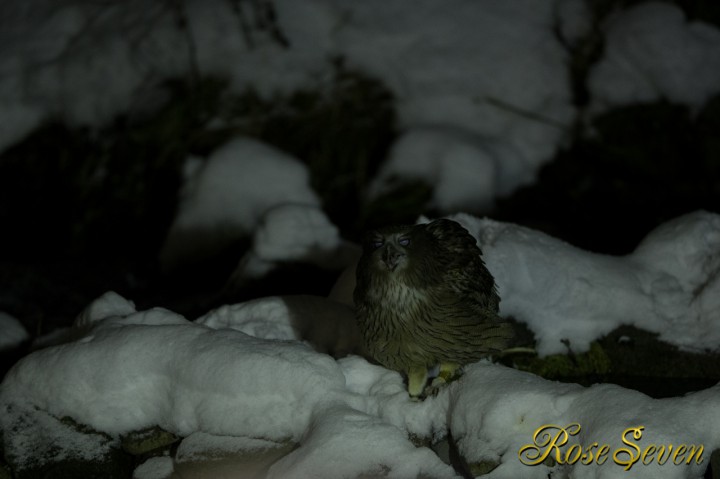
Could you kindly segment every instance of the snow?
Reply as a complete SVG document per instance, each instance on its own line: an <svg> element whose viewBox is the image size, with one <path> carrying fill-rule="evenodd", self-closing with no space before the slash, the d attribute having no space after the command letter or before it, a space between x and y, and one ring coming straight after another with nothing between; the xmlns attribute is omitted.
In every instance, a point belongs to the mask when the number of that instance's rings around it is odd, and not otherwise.
<svg viewBox="0 0 720 479"><path fill-rule="evenodd" d="M353 310L348 306L325 298L307 295L291 295L263 297L237 304L222 306L198 318L195 322L215 329L233 329L258 338L280 340L304 340L309 342L316 350L342 356L360 351L360 334L355 321Z"/></svg>
<svg viewBox="0 0 720 479"><path fill-rule="evenodd" d="M485 477L490 479L507 478L545 478L550 470L556 469L551 477L566 477L611 479L627 474L632 478L701 477L709 461L709 452L717 446L720 436L715 428L718 417L715 412L720 404L720 387L714 387L682 398L652 399L638 392L607 384L601 384L586 388L573 384L564 384L544 380L534 375L486 363L477 363L466 369L464 377L450 391L449 424L460 449L469 460L500 459L501 465ZM534 432L542 425L565 427L576 422L582 427L576 440L570 440L569 444L578 443L586 447L595 442L610 445L612 452L626 446L621 442L622 433L628 428L644 426L642 438L634 441L642 450L649 445L703 444L706 449L702 465L681 466L635 463L628 472L613 463L612 455L604 465L591 464L548 468L542 465L528 467L521 464L518 453L523 446L533 443ZM629 457L621 454L620 461ZM502 434L493 433L502 429Z"/></svg>
<svg viewBox="0 0 720 479"><path fill-rule="evenodd" d="M600 255L581 250L543 233L515 225L461 214L450 216L469 230L477 239L488 268L495 277L501 299L500 313L526 323L535 334L537 352L542 355L568 352L562 340L570 340L570 350L577 352L588 351L590 342L625 324L633 324L642 329L658 333L661 339L686 350L716 350L720 340L720 332L715 322L720 310L720 215L699 211L682 216L660 226L646 237L632 254L622 257Z"/></svg>
<svg viewBox="0 0 720 479"><path fill-rule="evenodd" d="M242 284L243 282L261 277L274 269L278 264L294 262L300 262L328 269L341 269L351 262L357 254L357 246L341 238L337 227L331 223L327 216L318 205L285 203L267 210L261 219L255 230L251 248L240 261L229 282Z"/></svg>
<svg viewBox="0 0 720 479"><path fill-rule="evenodd" d="M149 459L136 468L133 473L133 479L168 479L172 477L173 469L174 471L172 458L165 456L157 456Z"/></svg>
<svg viewBox="0 0 720 479"><path fill-rule="evenodd" d="M113 291L108 291L88 305L78 316L75 320L73 326L79 328L91 327L96 322L112 317L125 317L137 312L134 303L124 298Z"/></svg>
<svg viewBox="0 0 720 479"><path fill-rule="evenodd" d="M452 0L439 4L430 0L416 1L411 10L402 2L386 2L374 0L348 7L346 26L338 32L339 42L348 62L383 79L396 95L401 125L408 129L439 125L443 127L464 129L502 147L489 150L498 168L512 171L503 186L508 189L531 181L538 166L551 157L565 133L557 125L569 126L574 116L565 65L567 54L553 36L554 2L536 2L529 0L506 2ZM544 118L539 120L525 113L532 112Z"/></svg>
<svg viewBox="0 0 720 479"><path fill-rule="evenodd" d="M309 183L309 177L306 167L294 158L275 148L250 138L238 137L217 148L203 164L197 164L197 159L190 159L191 163L187 169L188 177L183 188L179 210L169 232L160 255L166 264L174 264L189 255L196 258L211 251L216 252L242 237L251 234L267 211L279 205L292 204L319 206L319 200ZM318 212L310 220L317 222L322 213Z"/></svg>
<svg viewBox="0 0 720 479"><path fill-rule="evenodd" d="M338 247L341 240L336 226L332 224L320 208L304 205L282 205L267 212L254 236L254 250L259 257L272 261L284 261L301 258L309 260L320 261L327 256Z"/></svg>
<svg viewBox="0 0 720 479"><path fill-rule="evenodd" d="M428 206L440 211L475 211L491 206L498 187L498 175L493 146L490 141L482 142L478 136L466 132L435 128L421 128L410 130L394 143L386 163L384 163L369 190L370 197L377 197L390 191L393 186L397 186L397 180L420 180L433 187L433 195Z"/></svg>
<svg viewBox="0 0 720 479"><path fill-rule="evenodd" d="M253 4L238 4L247 25L226 1L184 2L184 11L161 3L150 9L137 0L107 7L36 1L31 9L5 2L0 8L0 15L12 28L2 29L0 101L7 117L0 135L0 150L18 140L47 117L59 117L74 125L106 125L118 112L149 110L164 98L153 85L168 77L187 76L193 68L203 74L227 77L235 93L251 87L265 97L302 88L325 88L332 76L332 58L344 57L347 66L372 74L385 83L396 96L401 129L436 125L463 128L502 147L489 150L497 167L510 171L503 187L511 188L531 181L538 166L551 157L575 115L566 74L567 54L554 37L554 2L515 1L509 4L486 1L451 0L440 5L430 0L417 1L410 10L404 2L317 0L309 2L273 0L279 29L288 42L286 47L254 18L262 15ZM178 16L185 17L187 28L179 27Z"/></svg>
<svg viewBox="0 0 720 479"><path fill-rule="evenodd" d="M618 464L524 466L518 454L543 424L583 426L575 441L607 443L617 449L627 427L645 426L642 444L704 444L707 458L702 466L633 465L633 477L700 478L712 451L720 447L720 385L680 398L658 400L613 385L578 386L547 381L533 375L482 361L467 367L462 378L423 402L410 401L400 375L357 357L358 338L348 306L322 298L270 297L218 308L193 322L162 307L137 312L134 302L108 291L78 316L66 343L35 351L13 366L0 385L0 429L16 433L4 436L5 453L21 464L65 457L96 458L117 445L120 435L157 425L184 438L175 461L167 457L150 459L135 470L137 479L158 479L192 461L290 444L294 447L268 464L267 477L346 477L386 473L390 477L455 477L455 472L427 448L414 447L408 436L441 440L449 430L467 460L500 462L487 478L613 478L626 474ZM554 36L557 30L572 43L588 30L587 11L568 1L419 0L409 10L404 2L321 0L275 0L279 27L290 43L287 49L265 28L251 24L244 33L229 1L184 2L188 30L179 29L178 12L162 2L150 8L138 0L100 7L91 3L9 2L0 3L0 102L5 120L0 128L0 149L5 149L48 118L59 117L74 125L103 126L117 113L151 108L163 99L150 85L170 76L186 74L194 62L201 73L227 75L235 92L254 86L264 97L301 88L322 88L331 78L331 57L343 56L347 65L378 76L395 94L402 133L370 189L371 196L385 192L393 177L427 180L434 188L431 206L444 213L488 208L495 198L533 180L538 167L552 156L575 118L566 66L569 56ZM631 255L620 257L597 255L528 228L462 214L452 215L476 237L502 296L501 314L514 317L534 331L539 355L558 353L587 351L590 342L625 324L634 324L685 350L717 349L720 339L720 215L699 211L678 218L651 231ZM341 239L310 186L307 168L295 158L255 140L238 136L203 159L188 158L181 204L161 255L167 264L252 236L252 247L238 274L256 276L285 261L308 261L331 268L346 264L357 251ZM605 55L589 74L593 114L615 106L664 98L697 108L720 89L720 33L716 27L686 20L676 6L652 1L617 13L606 26ZM0 312L1 349L17 345L28 336L16 320ZM58 419L66 417L109 435L82 433ZM237 2L247 18L253 18L252 2Z"/></svg>
<svg viewBox="0 0 720 479"><path fill-rule="evenodd" d="M301 448L289 454L273 465L267 478L301 478L312 477L333 479L339 477L358 477L364 474L373 477L387 476L400 479L410 479L419 477L450 478L457 477L451 467L442 463L434 453L426 448L417 448L408 440L404 431L378 418L346 406L337 405L317 412L311 425L311 433Z"/></svg>
<svg viewBox="0 0 720 479"><path fill-rule="evenodd" d="M167 97L155 86L165 79L197 73L228 78L233 93L252 88L265 98L302 89L326 89L333 76L332 58L342 58L348 67L376 76L395 94L401 136L385 173L406 170L409 152L444 146L449 151L423 152L418 177L438 172L439 184L433 202L443 212L487 207L494 196L503 195L533 181L540 165L549 160L564 141L579 112L573 104L568 69L570 54L557 38L557 32L570 47L591 30L590 10L579 0L493 2L489 0L416 1L410 10L404 2L323 0L306 1L273 0L279 34L274 33L256 3L233 4L219 0L184 2L182 8L161 2L151 8L137 0L107 6L38 0L27 6L8 1L0 5L0 59L0 105L5 116L0 131L0 150L10 146L48 118L59 118L73 125L104 126L117 114L151 110ZM685 19L681 9L665 2L647 2L615 13L604 26L605 54L590 70L591 116L611 107L663 98L697 107L720 90L720 32L715 26ZM232 232L256 220L247 210L227 219L186 211L178 220L180 229L222 220ZM459 180L448 177L448 158L463 162L468 174ZM229 179L242 183L242 176L232 175Z"/></svg>
<svg viewBox="0 0 720 479"><path fill-rule="evenodd" d="M124 318L123 324L109 324L97 328L78 342L35 352L32 361L23 361L7 376L16 386L12 394L2 396L10 402L24 403L23 397L35 397L37 406L59 416L69 414L78 421L113 435L158 424L172 432L184 435L199 429L221 434L239 430L270 438L299 437L308 418L307 406L322 399L330 391L343 386L344 379L329 357L318 355L299 343L276 343L262 341L235 331L218 332L186 321L180 324L178 315L166 311L166 325L154 319L146 325L136 324L145 318L132 315ZM277 381L302 382L301 390L294 388L285 395L278 394ZM205 354L224 361L212 365L202 360ZM92 396L92 408L74 410ZM57 399L60 395L71 411L63 411ZM49 376L47 372L54 369L68 371L64 374ZM245 414L233 414L241 403ZM133 410L126 410L128 404L134 404ZM107 367L97 369L100 363ZM48 395L49 390L58 395Z"/></svg>
<svg viewBox="0 0 720 479"><path fill-rule="evenodd" d="M633 7L617 15L607 26L605 34L605 55L590 73L589 88L594 101L593 110L604 111L611 107L633 103L649 102L664 99L698 109L713 95L720 93L720 31L714 26L698 21L688 21L680 8L665 2L646 2Z"/></svg>
<svg viewBox="0 0 720 479"><path fill-rule="evenodd" d="M0 311L0 352L11 350L18 347L23 342L29 338L29 335L23 326L17 319L6 313Z"/></svg>
<svg viewBox="0 0 720 479"><path fill-rule="evenodd" d="M524 465L534 456L520 453L522 447L533 447L534 436L541 426L568 427L577 422L582 431L569 439L568 445L608 444L614 452L625 445L621 440L626 429L643 426L642 437L633 441L642 449L650 444L704 445L703 463L678 466L636 463L631 465L632 478L700 478L709 462L709 453L720 446L720 419L715 413L720 405L720 385L679 398L652 399L638 392L604 384L589 387L548 381L531 374L484 361L466 366L463 377L422 402L410 401L400 375L353 355L337 361L296 341L259 339L231 329L213 329L160 309L127 314L127 305L110 293L87 307L93 328L78 341L37 351L17 363L0 386L1 428L16 431L6 443L6 451L19 456L19 462L36 460L43 451L51 457L96 457L118 442L119 435L157 425L184 438L173 461L166 457L150 459L136 469L134 478L159 479L189 467L200 477L216 477L219 472L263 471L258 477L279 478L327 478L385 474L392 478L460 477L430 449L413 445L408 436L440 441L450 428L459 451L470 462L493 461L499 464L486 478L611 478L627 473L610 459L606 464ZM86 435L55 419L65 416L110 435ZM65 445L62 449L48 447L49 443ZM104 320L90 312L101 310ZM116 316L108 306L117 304Z"/></svg>

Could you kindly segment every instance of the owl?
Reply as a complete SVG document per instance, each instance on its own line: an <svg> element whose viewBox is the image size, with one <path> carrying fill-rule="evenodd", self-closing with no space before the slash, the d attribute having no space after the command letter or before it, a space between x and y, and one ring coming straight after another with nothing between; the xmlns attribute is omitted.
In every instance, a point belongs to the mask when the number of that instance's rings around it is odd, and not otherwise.
<svg viewBox="0 0 720 479"><path fill-rule="evenodd" d="M434 389L455 375L462 366L505 349L513 336L512 326L498 317L499 299L493 277L482 260L482 253L473 236L457 222L446 219L439 219L426 224L387 227L368 233L363 240L363 252L357 267L354 297L357 319L368 354L382 365L407 375L409 396L416 399L423 395L429 371L439 366L439 374L432 384Z"/></svg>

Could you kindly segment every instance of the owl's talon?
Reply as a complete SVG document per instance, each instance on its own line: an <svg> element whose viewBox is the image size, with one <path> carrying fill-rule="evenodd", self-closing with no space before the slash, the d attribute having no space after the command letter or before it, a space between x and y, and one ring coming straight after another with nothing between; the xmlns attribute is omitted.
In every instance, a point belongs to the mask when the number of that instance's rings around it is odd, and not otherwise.
<svg viewBox="0 0 720 479"><path fill-rule="evenodd" d="M436 377L424 388L422 396L423 399L431 396L436 397L441 389L448 383L440 376Z"/></svg>
<svg viewBox="0 0 720 479"><path fill-rule="evenodd" d="M438 388L443 386L447 384L448 382L445 378L441 376L436 376L432 381L430 385L431 388Z"/></svg>

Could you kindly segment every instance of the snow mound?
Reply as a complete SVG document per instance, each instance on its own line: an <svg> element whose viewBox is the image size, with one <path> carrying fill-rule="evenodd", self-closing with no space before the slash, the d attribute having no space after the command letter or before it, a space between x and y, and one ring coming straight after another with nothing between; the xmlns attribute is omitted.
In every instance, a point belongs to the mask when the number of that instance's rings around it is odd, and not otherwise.
<svg viewBox="0 0 720 479"><path fill-rule="evenodd" d="M216 329L222 329L227 328L236 330L257 338L266 339L289 340L300 340L300 335L293 326L288 305L279 297L267 297L236 304L222 306L197 319L197 323Z"/></svg>
<svg viewBox="0 0 720 479"><path fill-rule="evenodd" d="M470 133L438 128L412 129L395 142L390 152L388 160L384 163L369 189L369 197L377 197L388 192L400 180L420 180L433 187L433 194L429 206L439 211L447 212L462 211L474 211L490 208L496 195L498 174L497 155L489 141L483 143L479 137Z"/></svg>
<svg viewBox="0 0 720 479"><path fill-rule="evenodd" d="M108 291L90 303L78 316L75 320L73 326L79 328L89 327L94 323L101 321L110 317L125 317L137 312L134 303L124 298L113 291Z"/></svg>
<svg viewBox="0 0 720 479"><path fill-rule="evenodd" d="M292 204L283 204L267 211L261 219L253 236L252 247L241 259L228 282L227 288L240 290L247 281L263 277L282 263L304 263L327 269L341 269L353 261L357 254L358 247L340 237L338 229L328 218L321 208L314 205Z"/></svg>
<svg viewBox="0 0 720 479"><path fill-rule="evenodd" d="M495 278L501 299L500 312L526 323L535 334L538 352L542 355L567 352L567 347L562 341L569 340L571 349L576 352L588 351L590 342L625 324L633 324L642 329L659 333L661 339L687 350L716 350L720 341L720 331L715 325L720 309L720 215L696 211L662 225L648 235L633 254L623 257L616 257L586 252L545 234L523 227L460 214L449 217L459 222L475 236L483 252L485 262Z"/></svg>
<svg viewBox="0 0 720 479"><path fill-rule="evenodd" d="M529 0L509 2L450 0L441 4L428 0L417 1L411 9L401 2L389 4L380 0L371 0L345 7L348 20L338 34L340 48L349 63L382 79L395 92L401 126L407 129L439 125L443 127L460 128L502 145L498 150L489 149L495 163L516 173L505 178L502 189L512 189L533 180L538 166L551 158L575 115L566 68L568 55L553 33L556 23L555 2L536 2Z"/></svg>
<svg viewBox="0 0 720 479"><path fill-rule="evenodd" d="M337 405L318 412L311 423L311 433L302 447L281 459L271 467L268 479L302 478L334 479L340 477L390 477L400 479L414 479L420 477L429 477L441 479L458 477L451 466L444 463L428 448L418 448L408 440L405 432L375 416L369 415L346 406Z"/></svg>
<svg viewBox="0 0 720 479"><path fill-rule="evenodd" d="M291 295L266 297L235 304L222 306L197 319L197 323L216 329L228 328L237 330L249 335L263 339L302 340L309 342L318 351L325 352L341 357L351 353L361 353L361 337L355 321L354 310L346 305L325 298L307 295Z"/></svg>
<svg viewBox="0 0 720 479"><path fill-rule="evenodd" d="M712 96L720 93L720 30L712 25L696 21L689 22L680 8L667 2L645 2L621 12L607 26L604 56L592 70L589 79L589 89L594 102L592 109L597 112L621 105L648 102L664 99L696 108L700 107Z"/></svg>
<svg viewBox="0 0 720 479"><path fill-rule="evenodd" d="M321 261L339 247L341 241L337 227L331 223L325 214L319 207L312 205L299 205L291 204L279 206L268 211L264 216L261 223L254 236L253 249L257 256L267 261Z"/></svg>
<svg viewBox="0 0 720 479"><path fill-rule="evenodd" d="M710 452L720 445L719 421L715 412L720 405L720 387L716 386L681 398L653 399L641 393L608 384L600 384L587 388L577 385L548 381L531 374L484 362L480 362L466 368L463 378L451 386L448 415L448 425L464 457L470 462L489 461L500 462L499 466L486 476L491 479L510 478L543 478L558 475L580 479L613 479L627 475L634 478L701 478L708 464ZM587 465L578 460L572 465L546 466L536 459L548 449L553 460L557 458L551 447L537 447L543 440L555 437L561 428L571 431L574 423L581 428L575 436L569 436L567 446L561 449L561 458L565 458L570 445L579 444L585 449L594 443L610 445L605 464L597 464L597 446L592 450L593 458ZM705 448L699 465L694 459L690 464L657 463L658 454L650 453L648 463L643 465L640 455L651 444L657 446L701 445ZM643 427L641 437L623 436L628 429ZM618 463L614 462L613 454L623 448L631 452L618 454ZM536 444L532 439L543 426L551 426L538 436ZM633 447L623 443L623 437L631 442ZM670 454L664 451L665 462ZM623 470L630 463L630 471ZM530 447L521 453L524 446Z"/></svg>
<svg viewBox="0 0 720 479"><path fill-rule="evenodd" d="M189 72L228 79L232 93L251 88L264 98L303 89L323 89L333 74L332 58L343 58L347 66L380 79L394 94L402 128L435 125L464 128L503 145L503 155L493 160L519 174L506 178L509 189L532 180L539 165L551 158L575 114L566 67L568 55L556 38L556 1L517 0L511 3L491 1L448 0L441 4L428 0L417 1L411 9L401 2L391 4L377 0L360 2L275 0L270 4L244 4L235 7L223 1L189 2L181 11L161 3L150 10L138 1L108 5L59 5L43 0L26 9L7 2L0 6L0 15L12 28L2 29L0 101L4 111L13 117L0 128L0 149L18 140L45 119L59 117L74 125L105 125L117 114L150 111L168 97L151 86L170 78L186 77Z"/></svg>
<svg viewBox="0 0 720 479"><path fill-rule="evenodd" d="M29 334L17 319L4 312L0 312L0 352L10 350L18 347L21 343L29 338Z"/></svg>
<svg viewBox="0 0 720 479"><path fill-rule="evenodd" d="M459 477L428 448L412 445L410 435L436 443L452 432L452 441L466 462L498 465L486 478L544 478L556 474L584 479L621 477L629 464L633 477L673 479L702 477L712 451L720 447L720 385L679 398L657 400L614 385L596 385L590 388L550 381L486 361L466 366L462 377L423 402L410 401L401 375L353 356L336 361L295 341L263 340L229 329L212 329L160 308L121 316L128 306L113 295L105 295L95 306L112 299L118 310L106 309L107 319L96 321L88 335L72 343L33 352L13 367L0 386L0 427L5 432L2 445L18 466L37 459L39 450L54 460L70 457L88 460L117 446L119 435L157 425L184 438L173 458L154 459L136 468L135 477L147 479L191 469L194 473L238 475L250 468L267 478L336 477ZM540 464L529 466L542 450L543 427L550 437L563 428L569 433L567 444L548 450L562 461L572 448L606 443L611 451L606 463ZM702 462L677 465L638 462L640 449L650 444L703 446ZM628 432L640 431L642 437L628 437L639 449L615 456ZM66 417L106 434L85 433L58 419ZM280 315L272 308L255 310L256 317ZM231 324L235 321L215 314L215 324Z"/></svg>
<svg viewBox="0 0 720 479"><path fill-rule="evenodd" d="M259 340L233 330L217 331L185 320L175 313L157 309L150 314L137 313L125 317L122 324L112 323L94 329L79 341L38 351L20 361L8 374L0 392L0 402L31 408L36 407L58 417L68 416L97 430L116 435L157 425L180 436L199 430L229 436L243 430L248 435L273 439L299 438L307 427L311 410L317 403L333 397L335 391L344 389L344 376L332 359L316 353L302 343ZM287 384L287 391L279 393L278 384ZM163 324L152 316L166 316ZM142 324L149 315L151 320Z"/></svg>
<svg viewBox="0 0 720 479"><path fill-rule="evenodd" d="M279 205L290 203L313 206L319 206L319 199L310 186L307 168L294 158L273 147L249 138L235 138L213 152L204 164L198 164L198 159L191 159L177 215L170 229L161 253L164 264L171 264L189 256L196 260L198 256L219 251L241 237L250 235L268 210Z"/></svg>

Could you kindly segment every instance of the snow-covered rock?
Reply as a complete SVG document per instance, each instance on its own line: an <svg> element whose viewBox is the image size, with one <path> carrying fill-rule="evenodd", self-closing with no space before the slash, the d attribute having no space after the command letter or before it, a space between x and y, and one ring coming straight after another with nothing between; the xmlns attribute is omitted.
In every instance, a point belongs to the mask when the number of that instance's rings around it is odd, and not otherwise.
<svg viewBox="0 0 720 479"><path fill-rule="evenodd" d="M715 387L680 398L653 399L641 393L608 384L599 384L588 388L577 385L547 381L531 374L482 362L466 368L464 377L449 389L448 425L463 457L470 462L489 461L500 462L499 466L486 476L490 479L511 478L528 479L556 477L611 479L625 476L636 478L701 478L708 465L711 451L720 446L717 409L720 405L720 387ZM675 453L680 445L694 446L694 456L686 450L675 465L668 447L671 443ZM608 447L604 461L598 462L598 452L605 443ZM560 459L553 467L543 462L545 457ZM647 455L641 456L651 444L656 448ZM566 446L555 449L552 444L561 445L565 438ZM581 447L580 453L568 451ZM704 449L698 458L699 446Z"/></svg>
<svg viewBox="0 0 720 479"><path fill-rule="evenodd" d="M87 335L74 342L34 352L16 364L0 385L0 419L4 449L15 465L69 459L90 460L117 447L119 435L157 425L184 438L173 457L151 459L137 468L135 478L154 479L181 472L200 477L257 471L260 477L277 478L382 476L403 478L428 477L460 477L428 448L413 446L410 436L438 442L450 431L458 452L470 464L481 462L499 465L486 477L545 479L549 477L612 478L631 473L633 477L666 479L701 478L712 451L720 447L720 391L717 386L679 398L657 400L614 385L581 386L554 382L485 361L466 366L463 377L421 402L410 401L401 375L353 356L336 361L296 341L258 339L230 329L213 329L187 320L171 312L158 309L121 316L127 306L116 300L117 312L95 322ZM667 447L661 455L658 448L670 444L687 447L678 465L656 463L660 459L668 460ZM105 434L87 433L58 418L68 418ZM608 445L604 464L598 464L597 454L604 443ZM639 454L652 443L657 448L643 459ZM537 460L545 454L553 457L555 464ZM209 321L222 328L222 314ZM547 442L558 436L557 450Z"/></svg>
<svg viewBox="0 0 720 479"><path fill-rule="evenodd" d="M499 171L500 182L495 191L505 192L532 181L539 165L551 158L574 117L566 66L568 55L552 33L556 25L555 2L524 0L509 2L451 0L439 4L430 0L417 1L410 9L402 2L387 2L373 0L346 6L347 22L338 32L341 48L349 63L382 79L396 95L401 126L407 129L438 126L466 130L482 138L484 154L490 156Z"/></svg>
<svg viewBox="0 0 720 479"><path fill-rule="evenodd" d="M659 227L648 235L632 255L617 257L586 252L540 232L515 225L460 214L450 217L459 222L477 238L489 270L494 274L501 299L500 312L526 323L535 334L538 352L542 355L567 352L567 347L562 340L569 340L571 349L577 352L587 351L591 342L623 324L632 324L642 329L659 333L661 339L687 350L717 350L720 340L720 332L715 323L720 310L720 256L720 215L706 212L694 212L680 217Z"/></svg>
<svg viewBox="0 0 720 479"><path fill-rule="evenodd" d="M108 291L90 303L78 316L73 323L73 327L78 328L86 328L99 321L112 317L125 317L137 312L134 303L124 298L113 291Z"/></svg>
<svg viewBox="0 0 720 479"><path fill-rule="evenodd" d="M252 246L240 260L228 282L227 289L240 289L247 281L263 277L279 265L285 263L304 263L327 269L339 270L351 263L357 255L357 246L341 238L338 230L319 206L304 204L282 204L267 211L262 217L253 235Z"/></svg>
<svg viewBox="0 0 720 479"><path fill-rule="evenodd" d="M446 212L465 211L477 211L491 207L498 190L499 171L498 152L493 150L501 148L490 141L484 141L477 135L457 130L434 128L420 128L411 130L399 138L392 147L387 162L383 164L369 191L370 197L377 197L397 186L398 181L419 180L433 187L433 195L428 206L438 211Z"/></svg>
<svg viewBox="0 0 720 479"><path fill-rule="evenodd" d="M589 88L593 101L592 110L596 112L626 104L650 102L662 99L699 109L711 96L720 93L720 30L715 26L698 21L688 21L680 8L668 2L651 1L642 3L618 13L607 25L605 35L606 39L603 58L592 68L589 79Z"/></svg>
<svg viewBox="0 0 720 479"><path fill-rule="evenodd" d="M574 116L566 66L568 54L555 38L556 1L515 0L509 3L481 0L416 1L410 9L404 2L320 0L309 2L275 0L270 4L242 3L235 8L222 0L186 1L181 8L161 3L150 9L137 0L110 5L62 4L41 0L26 8L7 2L0 5L0 16L11 28L1 29L0 104L8 115L0 130L0 150L18 140L49 116L62 118L74 125L105 125L117 114L151 109L166 98L151 86L169 77L186 76L190 71L229 78L232 92L244 91L249 87L266 98L300 89L323 89L333 74L332 58L343 57L346 64L380 79L395 94L401 129L435 125L466 129L500 145L489 150L505 178L499 191L531 181L538 166L552 156Z"/></svg>
<svg viewBox="0 0 720 479"><path fill-rule="evenodd" d="M21 343L29 338L29 334L17 319L6 313L0 311L0 352L10 350L19 346Z"/></svg>
<svg viewBox="0 0 720 479"><path fill-rule="evenodd" d="M197 319L197 323L216 329L230 328L261 339L292 340L308 341L316 350L341 357L351 353L361 353L361 339L352 308L326 298L307 295L290 295L259 298L241 303L222 306Z"/></svg>
<svg viewBox="0 0 720 479"><path fill-rule="evenodd" d="M171 266L184 260L197 260L209 254L217 252L242 237L250 235L268 210L283 204L296 204L319 207L319 199L310 186L307 168L293 157L275 148L253 139L238 137L216 149L204 163L198 164L199 159L192 159L182 192L179 210L169 232L161 253L161 258L166 265Z"/></svg>

